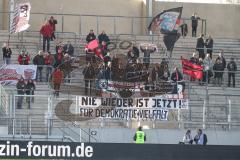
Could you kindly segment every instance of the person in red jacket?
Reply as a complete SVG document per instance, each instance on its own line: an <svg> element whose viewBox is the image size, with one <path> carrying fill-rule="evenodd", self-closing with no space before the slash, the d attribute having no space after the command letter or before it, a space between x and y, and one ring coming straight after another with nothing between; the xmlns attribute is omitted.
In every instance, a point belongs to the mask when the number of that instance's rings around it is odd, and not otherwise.
<svg viewBox="0 0 240 160"><path fill-rule="evenodd" d="M47 52L49 52L50 48L50 40L52 36L53 32L53 28L47 20L46 22L41 28L40 33L42 34L43 38L43 50L45 53L45 47L47 41Z"/></svg>
<svg viewBox="0 0 240 160"><path fill-rule="evenodd" d="M55 38L56 39L55 35L54 31L55 33L56 28L57 20L53 18L55 17L51 16L49 20L49 24L52 26L53 30L51 38L52 42Z"/></svg>
<svg viewBox="0 0 240 160"><path fill-rule="evenodd" d="M54 96L59 97L60 86L63 79L63 73L58 67L52 74L52 80L54 87Z"/></svg>
<svg viewBox="0 0 240 160"><path fill-rule="evenodd" d="M25 51L21 51L23 52L18 56L18 61L20 65L28 65L30 61L30 56L25 53Z"/></svg>

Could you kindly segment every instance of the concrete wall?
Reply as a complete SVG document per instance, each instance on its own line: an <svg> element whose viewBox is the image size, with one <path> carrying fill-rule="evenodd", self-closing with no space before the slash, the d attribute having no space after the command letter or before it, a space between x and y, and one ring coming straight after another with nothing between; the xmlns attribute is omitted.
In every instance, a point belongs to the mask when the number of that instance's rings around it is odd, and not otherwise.
<svg viewBox="0 0 240 160"><path fill-rule="evenodd" d="M240 5L233 5L211 4L200 4L192 3L160 2L155 2L153 5L153 9L154 15L165 9L170 9L168 8L183 6L183 12L182 17L189 18L190 18L193 12L197 12L200 17L207 20L207 33L211 34L213 37L227 37L240 38L240 28L239 30L240 22ZM191 27L191 23L189 23L188 27ZM190 33L191 35L191 28L189 28ZM200 35L200 28L198 28L199 33Z"/></svg>
<svg viewBox="0 0 240 160"><path fill-rule="evenodd" d="M30 21L31 26L30 30L38 31L46 18L50 18L51 14L33 14L36 13L74 14L95 15L129 16L135 16L137 17L146 16L146 6L142 0L71 0L29 0L32 6L32 13ZM240 5L205 4L187 3L165 2L155 2L153 4L153 15L155 15L164 9L180 6L183 6L183 17L190 18L193 12L197 12L200 17L207 20L207 33L211 34L213 37L240 38L240 28L239 30L240 22ZM95 30L95 32L100 32L103 30L110 34L115 33L119 34L122 33L131 33L133 27L133 34L143 34L147 32L147 19L134 19L132 27L132 18L116 18L114 27L114 18L109 17L99 18L98 21L98 29L97 26L97 19L95 16L91 17L84 16L80 18L79 16L54 16L58 20L57 31L72 32L87 34L91 28ZM1 29L7 29L8 23L8 15L1 15L0 22ZM8 11L8 0L0 0L0 11ZM191 35L191 24L189 20L189 32ZM200 35L201 22L198 29ZM21 0L15 0L17 4ZM4 23L1 26L1 18Z"/></svg>
<svg viewBox="0 0 240 160"><path fill-rule="evenodd" d="M3 12L3 0L0 0L0 12ZM0 29L2 29L3 21L3 16L0 16Z"/></svg>
<svg viewBox="0 0 240 160"><path fill-rule="evenodd" d="M68 14L74 14L97 15L101 15L124 16L135 16L139 17L142 15L141 11L143 6L142 5L142 0L82 0L29 0L31 4L32 8L31 12L34 13L38 12L39 13L45 13ZM68 32L74 32L79 33L80 31L84 34L88 33L91 28L97 32L97 17L82 17L80 21L79 16L69 16L71 15L62 17L63 16L54 16L58 20L57 31L61 31ZM131 19L125 18L116 18L116 33L123 33L130 32L132 29L131 23ZM109 17L99 18L99 25L98 32L100 32L105 29L107 33L114 33L114 19ZM31 26L30 30L38 30L44 21L45 18L49 18L51 15L40 15L32 14L30 22ZM137 20L133 22L135 26L138 26L135 32L140 34L141 30L141 20ZM62 21L64 21L64 26L61 25Z"/></svg>
<svg viewBox="0 0 240 160"><path fill-rule="evenodd" d="M98 132L96 137L99 142L110 143L134 143L133 138L134 135L136 130L132 129L123 129L125 128L117 129L106 129L103 128L99 129L91 129ZM147 136L147 140L146 143L165 144L178 144L179 141L181 141L186 131L184 130L180 130L154 129L150 129L148 130L144 130ZM238 138L240 133L239 131L218 131L208 130L203 132L207 134L208 140L208 144L215 145L240 145L240 139ZM193 138L196 134L196 131L192 131L192 134Z"/></svg>
<svg viewBox="0 0 240 160"><path fill-rule="evenodd" d="M4 30L8 30L8 25L9 17L7 13L1 13L0 16L0 29ZM9 4L8 6L9 1L7 0L0 0L0 12L8 12L9 10Z"/></svg>

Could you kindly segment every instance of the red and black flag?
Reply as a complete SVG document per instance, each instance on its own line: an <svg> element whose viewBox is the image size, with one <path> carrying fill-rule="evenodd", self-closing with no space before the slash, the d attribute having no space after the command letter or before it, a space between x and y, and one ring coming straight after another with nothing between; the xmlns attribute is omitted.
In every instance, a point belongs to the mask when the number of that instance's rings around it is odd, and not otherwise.
<svg viewBox="0 0 240 160"><path fill-rule="evenodd" d="M203 66L191 63L189 60L182 58L181 57L182 63L182 67L183 73L188 75L193 78L198 79L202 79L203 75Z"/></svg>

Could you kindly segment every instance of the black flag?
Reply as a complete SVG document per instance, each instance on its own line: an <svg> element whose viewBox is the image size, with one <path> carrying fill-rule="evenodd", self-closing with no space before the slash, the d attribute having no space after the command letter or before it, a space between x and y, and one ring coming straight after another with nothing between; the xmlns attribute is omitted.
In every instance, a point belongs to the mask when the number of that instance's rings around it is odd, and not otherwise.
<svg viewBox="0 0 240 160"><path fill-rule="evenodd" d="M177 7L179 8L174 8L166 10L165 10L154 17L150 24L148 28L150 31L154 31L158 28L159 28L161 33L165 35L164 36L163 40L166 47L168 51L172 52L175 42L179 39L180 35L177 31L180 24L180 20L182 12L182 8L184 7Z"/></svg>

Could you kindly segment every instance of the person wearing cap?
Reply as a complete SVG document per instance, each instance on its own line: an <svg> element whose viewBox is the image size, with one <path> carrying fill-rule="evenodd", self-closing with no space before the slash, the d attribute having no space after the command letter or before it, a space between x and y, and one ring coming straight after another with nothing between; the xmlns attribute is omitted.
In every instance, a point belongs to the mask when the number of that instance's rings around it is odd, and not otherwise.
<svg viewBox="0 0 240 160"><path fill-rule="evenodd" d="M137 131L136 132L134 136L134 140L136 143L137 144L144 144L146 140L146 135L144 131L142 131L142 127L140 126L139 126Z"/></svg>

